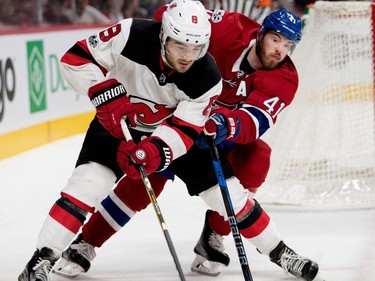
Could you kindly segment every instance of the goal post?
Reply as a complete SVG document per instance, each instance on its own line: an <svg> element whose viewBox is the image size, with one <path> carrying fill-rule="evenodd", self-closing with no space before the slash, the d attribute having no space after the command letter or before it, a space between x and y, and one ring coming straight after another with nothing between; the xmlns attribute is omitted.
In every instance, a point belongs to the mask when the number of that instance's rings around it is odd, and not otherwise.
<svg viewBox="0 0 375 281"><path fill-rule="evenodd" d="M261 203L280 204L292 206L302 206L308 209L344 209L375 208L375 146L374 41L375 34L374 23L374 2L366 1L351 1L335 2L317 1L311 11L305 25L301 42L292 56L299 73L299 87L293 103L278 116L279 120L263 137L272 148L271 167L265 183L259 190L257 197Z"/></svg>

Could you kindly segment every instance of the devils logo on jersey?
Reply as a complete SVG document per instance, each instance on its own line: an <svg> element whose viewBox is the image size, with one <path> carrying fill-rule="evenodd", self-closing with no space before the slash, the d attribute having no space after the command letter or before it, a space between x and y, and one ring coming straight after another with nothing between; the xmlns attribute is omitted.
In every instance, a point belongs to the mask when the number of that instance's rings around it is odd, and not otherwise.
<svg viewBox="0 0 375 281"><path fill-rule="evenodd" d="M152 101L140 98L141 97L129 96L130 100L134 106L135 110L137 113L137 121L141 124L145 126L156 126L160 124L164 120L173 115L175 108L169 108L165 105L156 103Z"/></svg>

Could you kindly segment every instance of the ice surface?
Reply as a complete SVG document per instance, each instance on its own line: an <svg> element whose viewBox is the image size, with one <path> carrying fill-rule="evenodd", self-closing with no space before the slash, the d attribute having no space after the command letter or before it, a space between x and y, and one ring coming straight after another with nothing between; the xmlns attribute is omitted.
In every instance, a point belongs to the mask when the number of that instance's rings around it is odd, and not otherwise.
<svg viewBox="0 0 375 281"><path fill-rule="evenodd" d="M35 249L35 243L42 224L51 206L59 197L59 192L63 188L73 169L84 135L77 135L26 152L0 161L0 186L1 190L0 219L0 281L15 281ZM284 241L297 252L317 261L327 281L375 281L375 210L324 212L291 212L281 207L263 206L269 213L284 236ZM179 278L163 234L151 205L145 211L136 215L126 227L100 248L89 272L75 280L144 281L178 281ZM207 277L190 272L190 265L194 258L193 248L201 232L206 207L199 198L189 196L183 184L178 179L173 183L169 183L158 200L187 280L196 280L229 281L244 280L237 256L232 236L228 236L224 243L231 258L231 264L217 277ZM284 275L283 271L268 260L266 256L260 255L248 241L244 241L254 281L298 280L296 278ZM66 280L53 274L52 280Z"/></svg>

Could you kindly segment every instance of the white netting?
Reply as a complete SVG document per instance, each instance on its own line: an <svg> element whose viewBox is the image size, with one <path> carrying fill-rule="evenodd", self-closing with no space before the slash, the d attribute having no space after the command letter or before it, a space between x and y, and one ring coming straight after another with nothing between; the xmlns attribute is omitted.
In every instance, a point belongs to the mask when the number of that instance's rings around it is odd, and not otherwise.
<svg viewBox="0 0 375 281"><path fill-rule="evenodd" d="M317 1L304 28L302 41L292 56L299 72L300 82L296 98L290 107L280 114L278 122L264 137L273 149L270 172L264 185L259 191L257 198L263 203L285 204L307 206L308 208L341 209L375 207L375 139L373 51L371 2L329 2Z"/></svg>

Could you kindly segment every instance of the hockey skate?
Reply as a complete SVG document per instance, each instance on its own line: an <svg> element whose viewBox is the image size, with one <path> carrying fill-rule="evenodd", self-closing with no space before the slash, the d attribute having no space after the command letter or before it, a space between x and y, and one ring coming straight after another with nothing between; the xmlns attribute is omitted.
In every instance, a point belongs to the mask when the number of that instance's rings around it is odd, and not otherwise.
<svg viewBox="0 0 375 281"><path fill-rule="evenodd" d="M50 280L49 275L53 267L56 262L61 256L49 248L45 247L40 250L35 251L31 259L26 266L23 272L18 276L18 281L46 281Z"/></svg>
<svg viewBox="0 0 375 281"><path fill-rule="evenodd" d="M205 220L204 227L201 236L194 249L195 254L196 252L196 257L191 266L191 271L202 274L211 276L215 276L219 275L223 266L227 267L229 265L230 259L228 255L224 252L223 237L213 231L210 227L208 223L208 215L213 212L211 210L207 210Z"/></svg>
<svg viewBox="0 0 375 281"><path fill-rule="evenodd" d="M270 254L270 260L274 263L283 268L285 272L290 274L296 277L306 281L323 281L319 274L319 267L317 263L305 257L299 255L287 246L286 246L282 240L278 245Z"/></svg>
<svg viewBox="0 0 375 281"><path fill-rule="evenodd" d="M95 248L91 245L83 240L82 234L79 234L78 236L72 243L67 250L64 251L60 260L56 265L53 271L56 274L66 278L74 278L83 273L87 272L91 265L91 261L96 257Z"/></svg>

